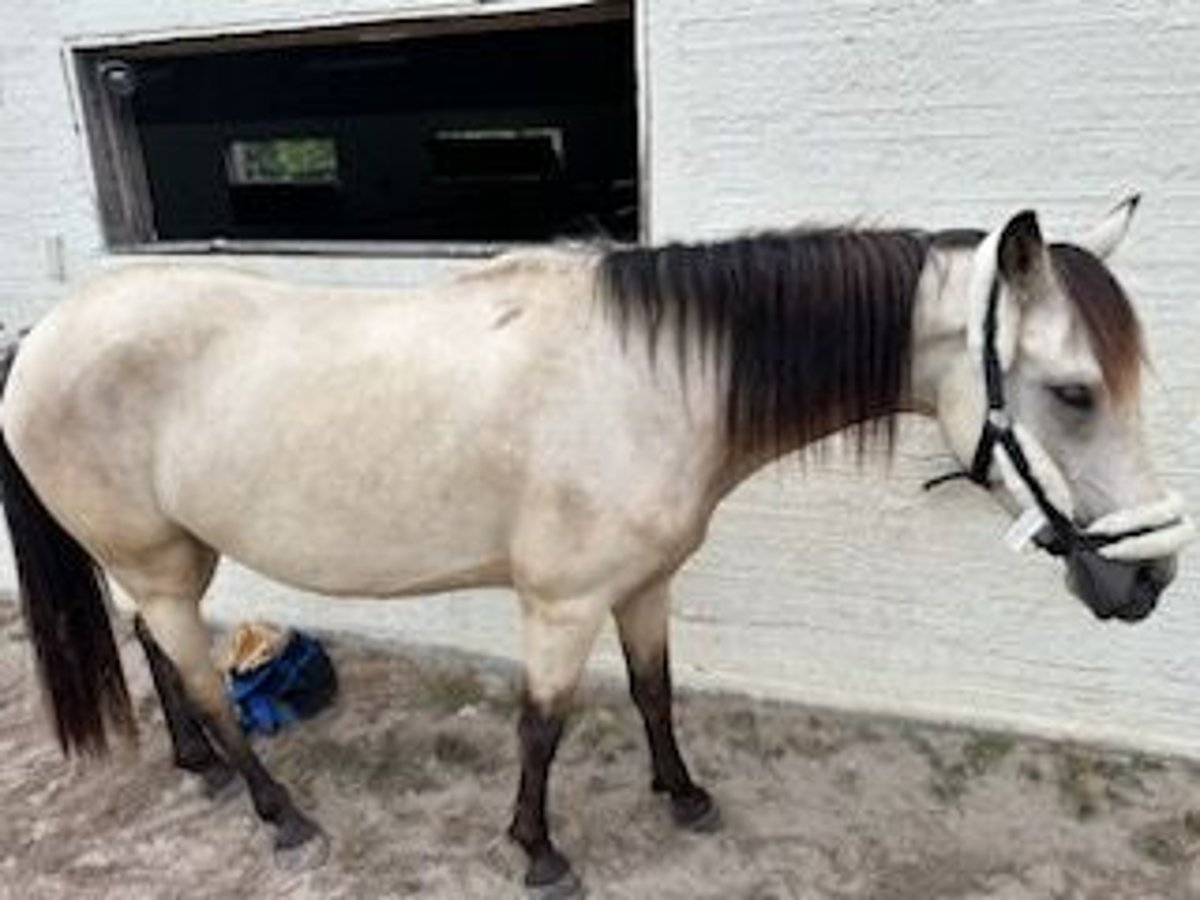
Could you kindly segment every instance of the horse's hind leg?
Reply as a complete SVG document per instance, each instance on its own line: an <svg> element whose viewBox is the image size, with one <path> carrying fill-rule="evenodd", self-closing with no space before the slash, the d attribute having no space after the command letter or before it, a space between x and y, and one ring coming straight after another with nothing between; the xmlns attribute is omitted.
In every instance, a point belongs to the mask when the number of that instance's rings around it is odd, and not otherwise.
<svg viewBox="0 0 1200 900"><path fill-rule="evenodd" d="M136 565L110 565L111 572L136 602L147 632L178 675L187 699L217 749L245 780L258 816L276 827L275 847L281 862L288 865L314 865L322 862L328 845L319 828L296 808L286 788L273 779L242 733L222 679L209 654L209 634L199 614L199 601L212 569L213 552L188 538L182 538L139 558Z"/></svg>
<svg viewBox="0 0 1200 900"><path fill-rule="evenodd" d="M136 635L143 649L162 707L172 746L176 766L200 777L209 796L216 797L237 775L229 763L214 750L186 694L179 672L154 639L141 616L137 615L134 621Z"/></svg>
<svg viewBox="0 0 1200 900"><path fill-rule="evenodd" d="M668 649L668 634L670 603L667 580L663 580L629 597L614 612L626 661L631 695L642 716L650 750L653 775L653 790L668 794L674 819L680 826L701 831L711 830L719 824L719 810L707 791L695 784L679 752L674 731L672 706L673 702Z"/></svg>

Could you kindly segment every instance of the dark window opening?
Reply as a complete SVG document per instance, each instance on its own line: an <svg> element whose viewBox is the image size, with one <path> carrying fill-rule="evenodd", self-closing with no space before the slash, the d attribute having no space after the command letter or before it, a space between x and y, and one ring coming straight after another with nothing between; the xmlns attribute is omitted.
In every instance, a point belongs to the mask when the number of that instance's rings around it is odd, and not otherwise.
<svg viewBox="0 0 1200 900"><path fill-rule="evenodd" d="M446 131L434 135L431 149L435 178L446 180L473 181L546 181L565 175L564 141L562 128L530 128L514 130Z"/></svg>
<svg viewBox="0 0 1200 900"><path fill-rule="evenodd" d="M226 240L481 242L538 241L566 238L636 239L638 228L637 121L632 29L627 4L606 3L619 14L545 26L529 15L504 28L360 42L243 48L131 47L82 52L80 62L106 228L111 245Z"/></svg>

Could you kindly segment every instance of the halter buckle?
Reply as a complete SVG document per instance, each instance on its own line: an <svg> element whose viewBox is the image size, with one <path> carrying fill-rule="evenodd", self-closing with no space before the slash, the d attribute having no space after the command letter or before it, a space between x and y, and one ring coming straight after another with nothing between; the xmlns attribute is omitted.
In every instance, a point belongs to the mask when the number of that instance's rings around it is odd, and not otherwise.
<svg viewBox="0 0 1200 900"><path fill-rule="evenodd" d="M998 431L1011 431L1013 424L1013 420L1006 408L992 408L988 410L987 419L987 424L992 428Z"/></svg>

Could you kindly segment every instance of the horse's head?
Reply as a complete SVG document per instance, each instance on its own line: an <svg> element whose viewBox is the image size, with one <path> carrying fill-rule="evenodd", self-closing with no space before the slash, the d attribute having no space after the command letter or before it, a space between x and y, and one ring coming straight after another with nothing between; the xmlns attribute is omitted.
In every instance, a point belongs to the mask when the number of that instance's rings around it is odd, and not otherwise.
<svg viewBox="0 0 1200 900"><path fill-rule="evenodd" d="M942 340L935 402L938 418L950 445L972 479L985 486L1019 516L1013 539L1030 540L1066 561L1068 587L1100 617L1137 621L1148 615L1176 572L1176 554L1195 530L1177 497L1162 490L1145 450L1140 417L1140 375L1144 358L1140 326L1126 295L1104 262L1124 237L1137 204L1136 197L1123 204L1078 244L1044 242L1035 214L1024 211L973 247L947 251L932 319L957 306L957 341Z"/></svg>

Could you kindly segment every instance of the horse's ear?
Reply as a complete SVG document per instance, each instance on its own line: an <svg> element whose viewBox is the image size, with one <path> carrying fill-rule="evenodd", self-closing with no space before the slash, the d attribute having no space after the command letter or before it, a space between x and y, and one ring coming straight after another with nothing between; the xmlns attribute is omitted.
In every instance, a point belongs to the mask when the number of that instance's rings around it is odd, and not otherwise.
<svg viewBox="0 0 1200 900"><path fill-rule="evenodd" d="M1050 282L1049 255L1034 211L1026 210L1016 214L1001 228L990 233L976 249L968 291L969 314L968 323L968 345L977 355L982 354L985 339L984 325L993 296L998 296L999 304L996 310L996 331L993 340L1002 367L1007 369L1015 359L1022 315L1028 304L1048 295L1047 286ZM1009 288L994 295L992 287L999 280Z"/></svg>
<svg viewBox="0 0 1200 900"><path fill-rule="evenodd" d="M1141 199L1140 194L1133 194L1114 207L1105 217L1079 240L1078 244L1101 259L1106 259L1113 254L1124 240Z"/></svg>
<svg viewBox="0 0 1200 900"><path fill-rule="evenodd" d="M997 252L997 264L1000 275L1011 284L1025 287L1034 278L1043 272L1046 258L1046 249L1036 214L1030 209L1015 214L1001 231Z"/></svg>

